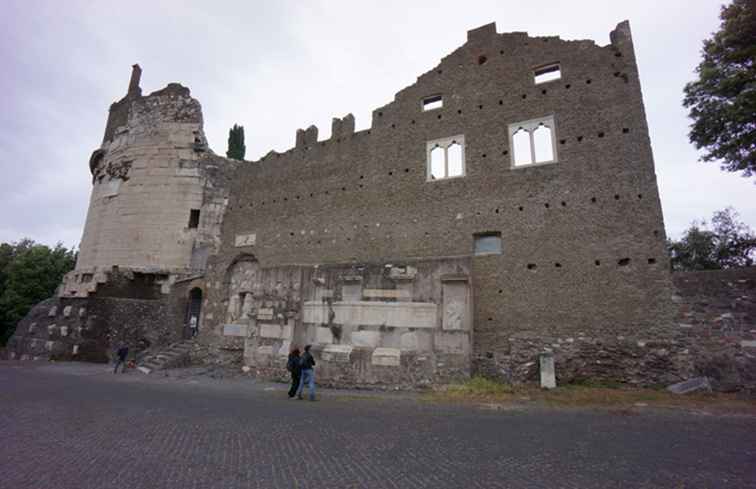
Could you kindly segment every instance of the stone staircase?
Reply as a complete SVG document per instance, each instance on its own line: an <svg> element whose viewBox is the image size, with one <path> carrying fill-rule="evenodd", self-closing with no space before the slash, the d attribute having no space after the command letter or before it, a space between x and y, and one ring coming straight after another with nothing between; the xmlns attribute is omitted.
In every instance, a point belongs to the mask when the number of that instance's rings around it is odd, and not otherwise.
<svg viewBox="0 0 756 489"><path fill-rule="evenodd" d="M138 370L145 374L149 374L155 371L185 366L189 364L190 360L189 354L192 344L192 340L183 340L163 348L148 352L138 363Z"/></svg>

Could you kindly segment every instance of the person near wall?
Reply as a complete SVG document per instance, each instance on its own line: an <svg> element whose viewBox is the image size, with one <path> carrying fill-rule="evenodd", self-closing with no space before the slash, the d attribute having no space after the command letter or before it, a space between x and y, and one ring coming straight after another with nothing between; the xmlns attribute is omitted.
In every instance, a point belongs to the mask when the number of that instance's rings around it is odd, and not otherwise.
<svg viewBox="0 0 756 489"><path fill-rule="evenodd" d="M124 343L117 351L117 359L113 373L116 374L120 365L123 373L125 373L126 363L126 357L127 359L129 349Z"/></svg>
<svg viewBox="0 0 756 489"><path fill-rule="evenodd" d="M315 401L315 379L314 372L315 360L310 351L311 345L305 345L304 352L300 359L301 371L300 383L297 392L297 397L299 400L303 399L302 395L305 384L308 384L309 398L311 401Z"/></svg>
<svg viewBox="0 0 756 489"><path fill-rule="evenodd" d="M300 350L296 347L289 353L287 364L287 369L291 375L291 386L288 392L288 397L293 399L296 394L299 384L301 375Z"/></svg>
<svg viewBox="0 0 756 489"><path fill-rule="evenodd" d="M195 337L197 335L198 331L198 321L196 316L191 316L189 325L190 327L191 337Z"/></svg>

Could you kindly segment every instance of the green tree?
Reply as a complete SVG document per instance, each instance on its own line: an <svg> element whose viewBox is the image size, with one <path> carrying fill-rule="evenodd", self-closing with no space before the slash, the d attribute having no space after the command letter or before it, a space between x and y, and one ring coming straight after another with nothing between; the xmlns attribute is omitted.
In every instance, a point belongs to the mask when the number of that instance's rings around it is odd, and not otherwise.
<svg viewBox="0 0 756 489"><path fill-rule="evenodd" d="M3 243L0 247L0 344L5 344L14 331L16 323L25 316L34 304L53 295L64 274L73 269L76 259L76 251L67 249L60 242L53 248L26 239L16 244Z"/></svg>
<svg viewBox="0 0 756 489"><path fill-rule="evenodd" d="M246 149L244 141L244 127L235 124L229 131L228 144L227 157L239 160L243 160L245 155Z"/></svg>
<svg viewBox="0 0 756 489"><path fill-rule="evenodd" d="M684 89L684 106L690 110L689 115L693 120L688 138L699 149L704 149L703 161L721 160L721 169L732 172L743 172L743 176L752 176L756 170L756 4L753 0L734 0L729 6L723 6L720 14L721 22L720 29L711 38L704 41L702 52L703 59L696 69L698 79L687 84Z"/></svg>
<svg viewBox="0 0 756 489"><path fill-rule="evenodd" d="M733 208L729 207L723 210L715 212L711 220L711 230L705 221L691 223L679 241L668 241L673 270L708 270L749 266L753 264L756 251L756 238L750 228L745 224L739 221L737 212Z"/></svg>

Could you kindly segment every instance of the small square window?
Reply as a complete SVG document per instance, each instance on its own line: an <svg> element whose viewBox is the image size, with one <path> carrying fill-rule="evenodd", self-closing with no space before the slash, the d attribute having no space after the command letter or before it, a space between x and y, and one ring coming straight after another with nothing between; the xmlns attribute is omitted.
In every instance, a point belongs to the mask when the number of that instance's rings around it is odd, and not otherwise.
<svg viewBox="0 0 756 489"><path fill-rule="evenodd" d="M442 108L443 106L443 99L441 95L437 95L429 97L422 99L422 107L423 111L427 111Z"/></svg>
<svg viewBox="0 0 756 489"><path fill-rule="evenodd" d="M501 232L483 232L474 234L474 255L502 254Z"/></svg>
<svg viewBox="0 0 756 489"><path fill-rule="evenodd" d="M534 80L535 84L539 84L560 79L561 77L561 72L560 65L557 63L552 64L541 67L534 70Z"/></svg>
<svg viewBox="0 0 756 489"><path fill-rule="evenodd" d="M197 228L199 224L200 213L200 209L191 209L190 212L189 225L187 226L191 229Z"/></svg>

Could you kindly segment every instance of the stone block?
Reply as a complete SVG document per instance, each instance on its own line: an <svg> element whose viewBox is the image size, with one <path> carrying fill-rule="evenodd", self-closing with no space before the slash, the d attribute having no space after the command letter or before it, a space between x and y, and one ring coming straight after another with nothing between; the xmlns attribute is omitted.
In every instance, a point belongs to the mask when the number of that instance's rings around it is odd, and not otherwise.
<svg viewBox="0 0 756 489"><path fill-rule="evenodd" d="M365 347L369 347L374 348L380 345L382 334L378 331L352 331L350 343L355 346Z"/></svg>
<svg viewBox="0 0 756 489"><path fill-rule="evenodd" d="M458 333L444 332L436 332L434 340L434 350L444 353L454 353L463 354L469 352L469 339L467 334L462 332Z"/></svg>
<svg viewBox="0 0 756 489"><path fill-rule="evenodd" d="M34 322L30 324L28 329L28 333L33 334L36 330L37 323L35 322Z"/></svg>
<svg viewBox="0 0 756 489"><path fill-rule="evenodd" d="M350 363L350 356L353 349L352 345L335 345L328 345L321 351L321 359L326 362L343 363Z"/></svg>
<svg viewBox="0 0 756 489"><path fill-rule="evenodd" d="M257 312L257 319L263 321L268 320L272 320L274 316L274 312L273 308L259 308Z"/></svg>
<svg viewBox="0 0 756 489"><path fill-rule="evenodd" d="M400 366L401 350L394 348L376 348L373 352L371 359L371 364L378 366Z"/></svg>
<svg viewBox="0 0 756 489"><path fill-rule="evenodd" d="M247 337L248 333L248 329L247 325L243 324L223 324L223 336Z"/></svg>
<svg viewBox="0 0 756 489"><path fill-rule="evenodd" d="M363 289L362 294L363 298L384 299L391 299L404 300L411 299L412 295L410 290L404 289Z"/></svg>
<svg viewBox="0 0 756 489"><path fill-rule="evenodd" d="M342 301L360 301L362 297L362 283L349 283L342 285Z"/></svg>
<svg viewBox="0 0 756 489"><path fill-rule="evenodd" d="M76 355L78 354L79 346L80 345L73 345L72 350L72 355Z"/></svg>
<svg viewBox="0 0 756 489"><path fill-rule="evenodd" d="M65 317L69 317L71 313L72 307L72 306L68 305L70 306L65 306L63 310L63 316Z"/></svg>
<svg viewBox="0 0 756 489"><path fill-rule="evenodd" d="M69 331L67 326L64 326L60 327L60 335L66 337L64 336L68 336Z"/></svg>
<svg viewBox="0 0 756 489"><path fill-rule="evenodd" d="M404 267L391 267L389 274L389 278L393 280L414 280L417 273L417 269L410 266Z"/></svg>
<svg viewBox="0 0 756 489"><path fill-rule="evenodd" d="M278 356L283 357L287 357L290 352L291 346L291 341L283 341L281 345L278 350Z"/></svg>
<svg viewBox="0 0 756 489"><path fill-rule="evenodd" d="M702 390L709 392L712 390L708 377L697 377L682 382L671 385L667 387L667 391L677 394L685 394Z"/></svg>
<svg viewBox="0 0 756 489"><path fill-rule="evenodd" d="M740 346L743 348L756 348L756 340L744 340L740 342Z"/></svg>
<svg viewBox="0 0 756 489"><path fill-rule="evenodd" d="M273 355L273 346L271 345L264 345L262 346L258 346L255 353L257 358L259 359L261 358L265 358L269 357Z"/></svg>
<svg viewBox="0 0 756 489"><path fill-rule="evenodd" d="M259 326L259 336L266 338L282 338L282 329L280 325L276 324L265 323L261 323Z"/></svg>
<svg viewBox="0 0 756 489"><path fill-rule="evenodd" d="M333 304L331 308L334 314L333 323L370 326L402 327L413 328L435 328L437 324L437 305L433 303L404 302L355 301L351 302L340 301ZM329 322L329 307L321 302L309 301L303 305L303 312L304 322L309 323L323 324Z"/></svg>
<svg viewBox="0 0 756 489"><path fill-rule="evenodd" d="M56 324L50 324L52 325L48 325L48 335L54 334L57 328Z"/></svg>
<svg viewBox="0 0 756 489"><path fill-rule="evenodd" d="M542 353L539 358L540 364L540 382L541 388L550 389L556 388L556 381L555 372L554 357L552 353Z"/></svg>
<svg viewBox="0 0 756 489"><path fill-rule="evenodd" d="M333 335L330 328L324 327L316 327L315 342L317 344L333 344Z"/></svg>
<svg viewBox="0 0 756 489"><path fill-rule="evenodd" d="M290 324L287 324L281 327L281 335L280 337L285 340L290 340L293 338L293 334L294 326L292 321L290 321Z"/></svg>
<svg viewBox="0 0 756 489"><path fill-rule="evenodd" d="M52 306L54 307L51 307L48 313L48 317L55 317L57 314L57 306Z"/></svg>
<svg viewBox="0 0 756 489"><path fill-rule="evenodd" d="M85 316L86 312L86 308L84 307L80 307L79 310L79 316L80 318Z"/></svg>
<svg viewBox="0 0 756 489"><path fill-rule="evenodd" d="M401 335L400 344L401 350L406 350L415 351L419 349L419 344L417 334L414 332L409 332Z"/></svg>
<svg viewBox="0 0 756 489"><path fill-rule="evenodd" d="M234 241L234 247L254 246L256 243L256 233L250 233L248 234L236 234Z"/></svg>

